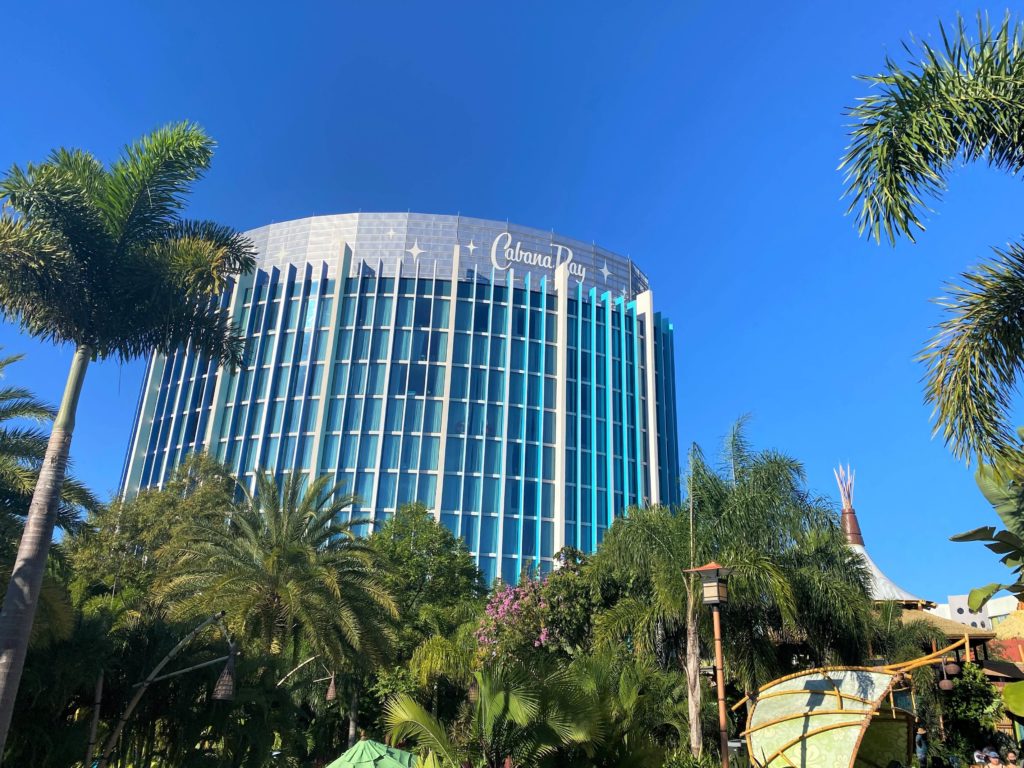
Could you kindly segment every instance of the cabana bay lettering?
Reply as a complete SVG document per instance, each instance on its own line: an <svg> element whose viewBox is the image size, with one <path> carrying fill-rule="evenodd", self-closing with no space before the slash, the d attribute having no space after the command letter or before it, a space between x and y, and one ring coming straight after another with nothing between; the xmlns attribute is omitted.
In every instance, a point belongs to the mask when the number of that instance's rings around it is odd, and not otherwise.
<svg viewBox="0 0 1024 768"><path fill-rule="evenodd" d="M564 263L568 265L568 271L581 283L585 279L586 267L574 261L574 255L572 249L564 245L552 243L553 253L545 253L523 249L521 241L516 241L513 247L511 233L505 232L498 235L491 244L491 262L495 269L507 270L514 264L520 264L552 270Z"/></svg>

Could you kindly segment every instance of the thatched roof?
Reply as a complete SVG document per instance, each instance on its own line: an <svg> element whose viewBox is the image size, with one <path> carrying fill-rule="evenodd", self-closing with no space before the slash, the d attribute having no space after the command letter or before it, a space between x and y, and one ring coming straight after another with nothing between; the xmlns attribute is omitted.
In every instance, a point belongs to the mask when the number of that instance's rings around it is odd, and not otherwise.
<svg viewBox="0 0 1024 768"><path fill-rule="evenodd" d="M973 642L986 642L996 638L996 633L991 630L981 629L968 626L923 610L903 610L901 620L905 623L912 621L921 620L928 622L940 630L951 640L961 639L966 636Z"/></svg>

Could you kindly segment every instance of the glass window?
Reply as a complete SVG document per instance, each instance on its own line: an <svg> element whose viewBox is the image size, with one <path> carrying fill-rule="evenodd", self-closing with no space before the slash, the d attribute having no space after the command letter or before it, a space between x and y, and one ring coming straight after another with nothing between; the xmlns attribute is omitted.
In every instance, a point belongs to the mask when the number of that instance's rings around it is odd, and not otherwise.
<svg viewBox="0 0 1024 768"><path fill-rule="evenodd" d="M416 299L414 318L414 325L417 327L426 327L430 326L431 307L432 301L429 297L422 296Z"/></svg>
<svg viewBox="0 0 1024 768"><path fill-rule="evenodd" d="M435 284L435 295L446 296L450 295L451 287L451 283L447 280L437 280Z"/></svg>
<svg viewBox="0 0 1024 768"><path fill-rule="evenodd" d="M485 405L473 403L469 405L468 434L480 436L483 435L484 425Z"/></svg>
<svg viewBox="0 0 1024 768"><path fill-rule="evenodd" d="M478 473L482 470L482 453L483 443L481 439L469 438L467 441L467 445L465 463L465 472Z"/></svg>
<svg viewBox="0 0 1024 768"><path fill-rule="evenodd" d="M496 553L498 520L497 516L487 515L483 515L481 519L480 544L480 551L488 554L492 554Z"/></svg>
<svg viewBox="0 0 1024 768"><path fill-rule="evenodd" d="M363 427L364 431L373 431L378 429L380 425L380 420L382 403L382 399L378 398L371 398L366 401L364 412Z"/></svg>
<svg viewBox="0 0 1024 768"><path fill-rule="evenodd" d="M491 332L495 334L504 334L506 326L507 309L504 305L498 304L492 305L491 322Z"/></svg>
<svg viewBox="0 0 1024 768"><path fill-rule="evenodd" d="M400 467L406 470L415 468L418 462L420 445L420 438L413 435L406 435L402 444L401 459Z"/></svg>
<svg viewBox="0 0 1024 768"><path fill-rule="evenodd" d="M358 363L352 365L349 380L349 394L363 394L365 383L366 365Z"/></svg>
<svg viewBox="0 0 1024 768"><path fill-rule="evenodd" d="M455 326L457 331L469 331L471 328L471 306L469 302L459 300L456 305L456 311Z"/></svg>
<svg viewBox="0 0 1024 768"><path fill-rule="evenodd" d="M403 364L393 364L390 381L388 389L389 395L397 395L405 393L408 374L408 367Z"/></svg>
<svg viewBox="0 0 1024 768"><path fill-rule="evenodd" d="M387 365L384 363L369 364L366 391L367 394L375 395L382 394L384 390L384 382Z"/></svg>
<svg viewBox="0 0 1024 768"><path fill-rule="evenodd" d="M341 431L341 416L343 409L343 400L335 398L330 401L330 405L328 411L328 416L326 428L328 432L336 432Z"/></svg>
<svg viewBox="0 0 1024 768"><path fill-rule="evenodd" d="M389 296L382 296L377 299L374 319L375 325L380 326L385 326L390 324L392 311L393 299Z"/></svg>
<svg viewBox="0 0 1024 768"><path fill-rule="evenodd" d="M433 397L441 397L444 393L444 377L445 371L444 367L436 365L432 365L429 369L426 392L427 395Z"/></svg>
<svg viewBox="0 0 1024 768"><path fill-rule="evenodd" d="M403 294L413 294L415 287L415 278L401 278L399 285L399 292Z"/></svg>
<svg viewBox="0 0 1024 768"><path fill-rule="evenodd" d="M504 338L492 337L490 341L490 360L492 366L504 366L505 362L505 348L506 342Z"/></svg>
<svg viewBox="0 0 1024 768"><path fill-rule="evenodd" d="M520 406L509 406L509 418L508 427L510 436L517 437L522 434L523 428L523 410Z"/></svg>
<svg viewBox="0 0 1024 768"><path fill-rule="evenodd" d="M454 399L465 399L468 391L468 369L464 367L456 366L452 369L451 391L450 396Z"/></svg>
<svg viewBox="0 0 1024 768"><path fill-rule="evenodd" d="M412 331L406 330L397 330L396 333L394 347L392 351L392 359L399 360L408 360L410 356L412 340Z"/></svg>
<svg viewBox="0 0 1024 768"><path fill-rule="evenodd" d="M469 399L474 400L484 400L484 391L486 383L486 373L478 369L471 369L469 379L470 390L469 393Z"/></svg>
<svg viewBox="0 0 1024 768"><path fill-rule="evenodd" d="M431 323L432 327L440 329L447 329L449 324L449 301L446 299L435 299L433 306L433 314Z"/></svg>
<svg viewBox="0 0 1024 768"><path fill-rule="evenodd" d="M443 332L435 332L432 335L430 341L429 358L431 362L444 362L446 359L447 345L447 334Z"/></svg>
<svg viewBox="0 0 1024 768"><path fill-rule="evenodd" d="M344 426L345 431L358 431L362 412L362 398L349 398L347 405Z"/></svg>
<svg viewBox="0 0 1024 768"><path fill-rule="evenodd" d="M472 363L475 365L487 365L487 360L488 342L487 337L481 334L474 334L473 341Z"/></svg>
<svg viewBox="0 0 1024 768"><path fill-rule="evenodd" d="M423 361L427 360L428 354L428 340L429 332L426 330L414 330L412 346L412 354L411 359L415 361Z"/></svg>
<svg viewBox="0 0 1024 768"><path fill-rule="evenodd" d="M385 429L390 432L400 432L402 428L405 400L391 398L388 401Z"/></svg>
<svg viewBox="0 0 1024 768"><path fill-rule="evenodd" d="M422 364L412 364L409 369L409 375L407 391L408 395L424 395L426 387L426 378L427 366Z"/></svg>
<svg viewBox="0 0 1024 768"><path fill-rule="evenodd" d="M380 508L391 508L395 506L395 498L398 476L394 473L386 473L381 475L378 490L377 506Z"/></svg>
<svg viewBox="0 0 1024 768"><path fill-rule="evenodd" d="M454 338L453 361L456 364L468 364L470 356L470 344L471 336L464 333L457 333Z"/></svg>
<svg viewBox="0 0 1024 768"><path fill-rule="evenodd" d="M398 467L399 461L400 435L386 435L383 437L381 467L387 469L394 469Z"/></svg>
<svg viewBox="0 0 1024 768"><path fill-rule="evenodd" d="M374 467L376 462L377 436L364 436L360 442L359 451L359 459L358 468L362 469L366 469Z"/></svg>
<svg viewBox="0 0 1024 768"><path fill-rule="evenodd" d="M503 406L495 404L488 405L487 421L485 431L486 435L492 437L500 437L503 433Z"/></svg>
<svg viewBox="0 0 1024 768"><path fill-rule="evenodd" d="M422 420L423 404L422 400L407 399L406 411L404 425L404 432L418 432Z"/></svg>
<svg viewBox="0 0 1024 768"><path fill-rule="evenodd" d="M483 470L484 474L496 475L501 473L501 445L500 441L492 440L488 440L486 444L484 465Z"/></svg>
<svg viewBox="0 0 1024 768"><path fill-rule="evenodd" d="M370 357L371 360L387 360L389 338L391 333L387 330L377 330L373 336Z"/></svg>
<svg viewBox="0 0 1024 768"><path fill-rule="evenodd" d="M338 339L336 351L336 359L343 360L349 360L351 357L351 349L353 333L351 330L344 330L338 334Z"/></svg>
<svg viewBox="0 0 1024 768"><path fill-rule="evenodd" d="M442 401L438 400L428 400L425 403L424 420L422 432L441 432Z"/></svg>
<svg viewBox="0 0 1024 768"><path fill-rule="evenodd" d="M502 402L504 398L504 372L500 370L493 370L489 373L488 400L491 402Z"/></svg>
<svg viewBox="0 0 1024 768"><path fill-rule="evenodd" d="M408 327L412 325L413 311L413 298L400 297L398 302L395 322L395 326Z"/></svg>
<svg viewBox="0 0 1024 768"><path fill-rule="evenodd" d="M342 301L341 312L341 326L348 327L354 325L356 302L355 297L346 296Z"/></svg>
<svg viewBox="0 0 1024 768"><path fill-rule="evenodd" d="M481 482L479 477L467 476L464 478L462 507L463 511L479 511L480 507ZM464 515L464 521L467 519Z"/></svg>
<svg viewBox="0 0 1024 768"><path fill-rule="evenodd" d="M439 450L439 438L435 437L423 437L422 441L419 466L421 470L436 470Z"/></svg>
<svg viewBox="0 0 1024 768"><path fill-rule="evenodd" d="M363 296L358 307L356 317L356 326L367 326L372 324L374 308L374 298L371 296Z"/></svg>
<svg viewBox="0 0 1024 768"><path fill-rule="evenodd" d="M323 376L324 368L323 364L315 364L313 369L310 387L311 394L318 395L321 391L323 380Z"/></svg>
<svg viewBox="0 0 1024 768"><path fill-rule="evenodd" d="M417 500L429 508L433 508L436 488L436 477L431 474L420 474L419 481Z"/></svg>
<svg viewBox="0 0 1024 768"><path fill-rule="evenodd" d="M460 507L461 478L457 476L446 476L444 481L441 506L442 510L455 511Z"/></svg>
<svg viewBox="0 0 1024 768"><path fill-rule="evenodd" d="M466 430L466 411L467 407L464 402L450 402L449 406L448 423L448 431L454 434L464 434Z"/></svg>
<svg viewBox="0 0 1024 768"><path fill-rule="evenodd" d="M342 468L354 468L355 462L357 443L357 438L354 436L343 436L340 443L340 449L339 466Z"/></svg>
<svg viewBox="0 0 1024 768"><path fill-rule="evenodd" d="M446 442L445 470L452 472L461 472L462 465L463 441L461 438L457 438L449 437Z"/></svg>
<svg viewBox="0 0 1024 768"><path fill-rule="evenodd" d="M311 400L306 404L306 408L302 418L302 432L312 432L316 430L319 405L318 400Z"/></svg>
<svg viewBox="0 0 1024 768"><path fill-rule="evenodd" d="M403 472L400 477L397 503L400 506L417 501L416 496L416 475Z"/></svg>
<svg viewBox="0 0 1024 768"><path fill-rule="evenodd" d="M359 360L368 360L369 352L370 330L360 329L355 332L352 353L352 359Z"/></svg>
<svg viewBox="0 0 1024 768"><path fill-rule="evenodd" d="M318 312L318 317L317 324L321 326L328 326L332 324L333 320L332 314L333 308L333 298L328 297L321 300Z"/></svg>

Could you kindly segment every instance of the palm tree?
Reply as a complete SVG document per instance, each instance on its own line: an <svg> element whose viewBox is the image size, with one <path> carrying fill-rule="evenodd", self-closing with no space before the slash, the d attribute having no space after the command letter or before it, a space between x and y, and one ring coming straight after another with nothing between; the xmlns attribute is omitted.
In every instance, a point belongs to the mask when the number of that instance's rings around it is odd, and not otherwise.
<svg viewBox="0 0 1024 768"><path fill-rule="evenodd" d="M300 651L307 650L338 669L357 658L377 659L386 649L393 633L388 621L395 616L394 605L372 567L372 554L354 530L365 520L341 520L354 498L340 493L340 486L328 487L328 476L321 476L304 490L304 477L290 474L281 489L271 475L257 474L255 493L243 488L243 500L228 510L216 510L185 523L168 546L167 559L177 561L156 588L156 595L167 602L175 616L201 615L214 607L225 610L233 627L274 655L289 652L297 664Z"/></svg>
<svg viewBox="0 0 1024 768"><path fill-rule="evenodd" d="M494 665L475 672L469 698L458 721L448 729L411 696L402 693L387 702L383 718L395 743L411 737L426 754L425 759L444 768L517 768L536 765L562 747L600 741L602 736L598 730L588 697L584 696L567 671L560 670L538 679L536 671Z"/></svg>
<svg viewBox="0 0 1024 768"><path fill-rule="evenodd" d="M723 619L729 677L748 694L784 671L779 645L798 645L817 662L858 660L866 646L870 604L864 566L844 544L833 512L826 503L805 491L803 469L795 460L773 451L753 451L747 443L741 419L728 435L719 470L711 467L696 447L691 452L687 502L682 510L637 509L615 523L594 561L594 577L622 583L624 596L598 618L595 632L603 645L627 640L640 656L652 659L664 667L682 658L687 677L691 750L697 755L702 751L700 667L701 647L707 648L709 633L706 612L700 610L699 593L682 569L711 559L733 568Z"/></svg>
<svg viewBox="0 0 1024 768"><path fill-rule="evenodd" d="M154 351L169 352L186 343L219 362L240 364L243 343L230 326L226 313L211 311L232 277L255 267L254 252L248 240L231 229L211 222L181 219L188 191L210 165L214 142L196 125L181 123L160 129L129 146L109 168L85 151L57 149L44 163L12 168L0 181L0 251L5 263L0 279L0 312L35 337L75 347L63 398L53 425L0 616L0 751L5 743L56 518L80 394L89 361L113 357L126 360Z"/></svg>
<svg viewBox="0 0 1024 768"><path fill-rule="evenodd" d="M929 199L938 199L946 189L949 175L960 163L983 160L1006 173L1017 174L1024 166L1024 26L1008 17L995 28L979 15L976 36L972 37L961 17L953 30L940 29L943 43L939 48L922 41L916 51L920 59L904 67L887 58L883 73L862 78L876 89L849 111L854 120L850 144L840 167L845 169L850 209L861 231L878 240L914 239ZM939 302L947 314L922 356L927 365L926 397L935 407L937 427L956 455L968 459L1019 460L1014 432L1009 421L1010 406L1024 359L1024 248L1016 243L962 276L960 282L949 286L950 295Z"/></svg>

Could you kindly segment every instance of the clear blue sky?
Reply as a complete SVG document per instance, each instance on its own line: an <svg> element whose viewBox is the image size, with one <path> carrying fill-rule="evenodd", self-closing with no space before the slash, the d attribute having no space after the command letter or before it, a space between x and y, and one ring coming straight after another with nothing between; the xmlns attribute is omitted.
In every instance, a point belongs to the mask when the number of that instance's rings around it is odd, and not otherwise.
<svg viewBox="0 0 1024 768"><path fill-rule="evenodd" d="M943 282L1021 232L1021 184L980 166L960 171L917 246L881 247L859 240L844 212L837 163L845 144L843 108L865 91L853 74L877 71L911 33L935 38L938 23L977 6L885 0L855 3L573 2L334 2L313 3L12 3L4 11L5 106L0 111L0 166L40 159L55 145L80 146L110 160L123 143L161 124L185 118L201 122L221 144L212 171L196 192L191 213L246 228L313 214L391 210L465 214L551 229L634 256L651 278L657 304L676 321L681 442L698 441L710 454L737 415L752 413L751 436L759 446L780 448L804 461L812 488L835 496L832 467L848 460L857 470L856 503L870 552L894 581L934 600L1004 576L1001 568L981 545L951 544L948 535L995 520L968 471L932 438L915 357L940 314L929 302ZM103 492L117 487L143 367L105 363L90 369L73 448L77 474ZM70 351L39 345L9 326L0 328L4 351L27 353L9 379L58 399Z"/></svg>

